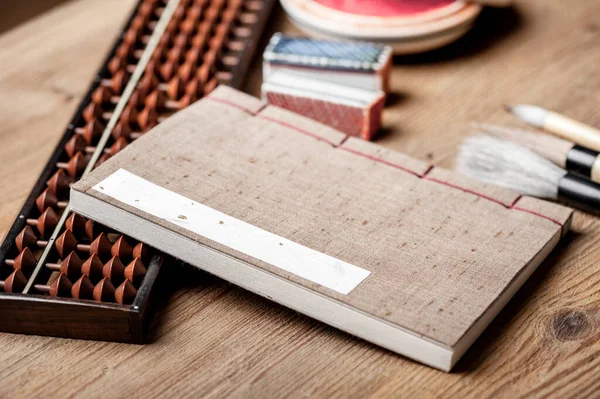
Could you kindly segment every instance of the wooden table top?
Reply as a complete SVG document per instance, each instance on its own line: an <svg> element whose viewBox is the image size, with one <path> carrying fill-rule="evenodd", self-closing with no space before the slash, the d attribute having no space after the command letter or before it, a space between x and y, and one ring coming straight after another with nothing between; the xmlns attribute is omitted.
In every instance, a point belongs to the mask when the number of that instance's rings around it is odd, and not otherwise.
<svg viewBox="0 0 600 399"><path fill-rule="evenodd" d="M170 283L175 288L155 318L151 343L143 346L7 334L0 334L0 397L54 396L58 397L251 396L383 397L454 396L467 397L592 396L600 391L600 249L596 244L600 234L599 219L577 212L573 231L544 263L460 361L452 374L447 374L419 364L355 338L201 272L181 269ZM564 1L520 0L512 10L485 10L473 31L455 45L425 55L395 58L391 100L384 114L384 128L379 143L450 168L460 142L468 133L468 123L478 121L519 125L502 110L502 104L520 102L545 106L599 127L600 77L600 29L597 0ZM0 208L0 234L4 235L53 149L135 0L78 0L65 3L0 34L0 186L4 187ZM260 60L256 60L246 89L257 95L260 82ZM269 29L294 31L278 8Z"/></svg>

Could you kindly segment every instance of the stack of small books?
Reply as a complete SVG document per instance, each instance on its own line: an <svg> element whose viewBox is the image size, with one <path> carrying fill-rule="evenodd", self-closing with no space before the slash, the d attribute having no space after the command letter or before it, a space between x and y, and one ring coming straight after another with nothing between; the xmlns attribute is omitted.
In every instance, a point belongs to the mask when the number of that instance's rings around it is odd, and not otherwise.
<svg viewBox="0 0 600 399"><path fill-rule="evenodd" d="M362 42L316 40L275 34L272 38L263 56L263 97L270 103L300 114L325 124L351 136L371 140L379 129L389 80L392 49L388 46Z"/></svg>

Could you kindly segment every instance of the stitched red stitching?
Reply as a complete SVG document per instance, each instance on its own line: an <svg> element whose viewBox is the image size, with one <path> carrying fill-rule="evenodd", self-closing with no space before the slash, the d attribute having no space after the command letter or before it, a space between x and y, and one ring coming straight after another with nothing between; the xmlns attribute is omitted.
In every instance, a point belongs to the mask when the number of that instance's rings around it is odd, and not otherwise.
<svg viewBox="0 0 600 399"><path fill-rule="evenodd" d="M384 159L373 156L345 147L338 147L339 149L358 155L387 165L404 171L413 175L420 178L423 176L409 169L398 164L393 163L388 161Z"/></svg>
<svg viewBox="0 0 600 399"><path fill-rule="evenodd" d="M293 125L261 114L268 104L264 104L254 113L249 109L231 101L213 97L207 97L207 99L235 107L251 115L268 120L281 125L295 130L301 133L327 143L334 147L387 165L404 171L423 179L448 186L479 197L501 205L506 208L524 212L537 216L550 221L560 226L561 236L564 234L564 225L559 221L538 212L515 206L518 201L523 197L519 195L509 206L494 198L469 189L464 188L457 185L428 176L429 173L434 169L435 165L429 165L428 169L421 175L407 168L380 158L345 147L340 146L344 143L351 137L347 136L337 144L330 141L322 137Z"/></svg>
<svg viewBox="0 0 600 399"><path fill-rule="evenodd" d="M325 142L331 145L335 148L338 148L338 145L335 143L322 137L303 129L302 129L290 124L265 115L261 114L256 117L277 123L285 127L287 127L314 138L321 141Z"/></svg>
<svg viewBox="0 0 600 399"><path fill-rule="evenodd" d="M452 184L448 182L443 181L430 177L425 176L424 179L451 187L476 196L483 198L501 205L506 208L524 212L543 218L552 222L560 226L561 230L561 236L563 235L564 229L564 225L559 221L538 212L515 206L516 204L522 197L521 195L517 196L515 200L508 206L500 201L493 198L484 194Z"/></svg>
<svg viewBox="0 0 600 399"><path fill-rule="evenodd" d="M209 100L221 103L232 106L245 112L255 117L255 113L254 113L248 108L242 106L238 104L227 100L214 97L210 96L212 97L205 97ZM267 105L265 104L264 106L259 109L259 112Z"/></svg>
<svg viewBox="0 0 600 399"><path fill-rule="evenodd" d="M423 178L427 176L435 167L434 165L430 165L429 164L428 169L427 168L421 177Z"/></svg>
<svg viewBox="0 0 600 399"><path fill-rule="evenodd" d="M510 209L510 207L498 200L492 197L480 193L473 190L467 189L454 184L431 177L425 175L424 179L441 184L460 190L467 193L475 195L501 205L506 208Z"/></svg>
<svg viewBox="0 0 600 399"><path fill-rule="evenodd" d="M349 135L345 135L347 136L343 138L345 139L342 139L338 146L342 146L348 139L350 139L351 136Z"/></svg>
<svg viewBox="0 0 600 399"><path fill-rule="evenodd" d="M542 218L550 221L560 226L561 232L561 238L564 232L564 225L559 221L555 219L535 211L515 206L513 206L509 209L513 209L515 210L524 212L535 215Z"/></svg>
<svg viewBox="0 0 600 399"><path fill-rule="evenodd" d="M388 161L384 159L380 158L355 150L345 147L340 146L348 140L350 136L345 136L338 145L322 137L293 125L287 123L276 119L271 117L266 116L262 114L256 116L258 117L277 123L281 125L295 130L319 140L327 142L335 148L343 150L381 163L397 168L421 178L421 175L403 166ZM432 168L430 167L428 171Z"/></svg>
<svg viewBox="0 0 600 399"><path fill-rule="evenodd" d="M263 103L258 110L257 109L256 115L260 114L269 104L265 103Z"/></svg>
<svg viewBox="0 0 600 399"><path fill-rule="evenodd" d="M510 205L510 208L513 208L516 204L522 197L522 195L518 195Z"/></svg>

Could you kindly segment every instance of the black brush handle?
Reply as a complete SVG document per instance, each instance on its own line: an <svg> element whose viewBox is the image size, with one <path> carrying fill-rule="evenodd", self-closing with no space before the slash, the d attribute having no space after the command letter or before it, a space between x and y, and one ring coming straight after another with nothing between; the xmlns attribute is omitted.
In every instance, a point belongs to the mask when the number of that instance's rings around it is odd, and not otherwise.
<svg viewBox="0 0 600 399"><path fill-rule="evenodd" d="M574 145L567 154L566 161L566 169L571 172L577 173L587 177L591 177L594 165L600 153L591 149L577 145Z"/></svg>
<svg viewBox="0 0 600 399"><path fill-rule="evenodd" d="M594 182L584 177L574 174L568 173L559 181L558 190L558 199L573 205L573 206L591 213L598 214L600 213L600 184Z"/></svg>

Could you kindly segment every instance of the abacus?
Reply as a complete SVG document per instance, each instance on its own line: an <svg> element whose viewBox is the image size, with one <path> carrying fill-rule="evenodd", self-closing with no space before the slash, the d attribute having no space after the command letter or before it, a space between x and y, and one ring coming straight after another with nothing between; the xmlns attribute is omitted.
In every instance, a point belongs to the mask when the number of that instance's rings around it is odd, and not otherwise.
<svg viewBox="0 0 600 399"><path fill-rule="evenodd" d="M6 332L137 343L144 343L153 313L164 263L173 262L148 246L69 211L69 188L71 184L124 148L167 117L209 93L219 84L241 87L248 66L275 0L140 0L110 53L0 247L0 330Z"/></svg>

